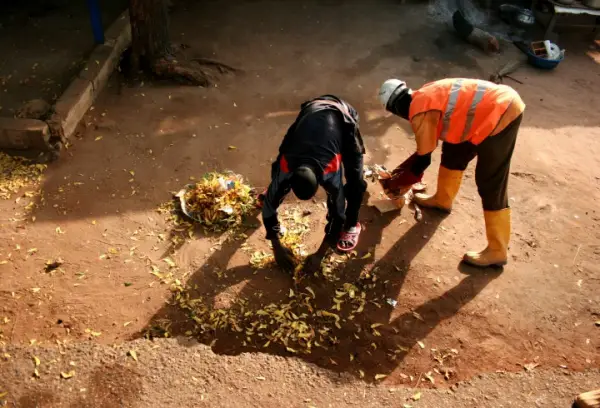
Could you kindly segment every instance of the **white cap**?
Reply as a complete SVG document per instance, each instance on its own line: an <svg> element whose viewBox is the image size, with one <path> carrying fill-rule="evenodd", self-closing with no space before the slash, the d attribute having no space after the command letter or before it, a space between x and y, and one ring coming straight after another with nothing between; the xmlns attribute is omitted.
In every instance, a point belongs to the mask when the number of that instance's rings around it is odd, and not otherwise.
<svg viewBox="0 0 600 408"><path fill-rule="evenodd" d="M378 97L382 104L386 107L393 93L400 87L399 91L407 90L410 91L407 86L405 82L398 79L387 79L381 86L379 92Z"/></svg>

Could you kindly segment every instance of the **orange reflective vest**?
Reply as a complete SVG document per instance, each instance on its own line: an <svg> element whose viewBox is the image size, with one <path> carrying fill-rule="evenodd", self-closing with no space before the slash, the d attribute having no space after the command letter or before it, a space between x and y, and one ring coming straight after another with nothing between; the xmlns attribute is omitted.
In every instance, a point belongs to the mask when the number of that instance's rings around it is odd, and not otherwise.
<svg viewBox="0 0 600 408"><path fill-rule="evenodd" d="M409 113L410 120L418 114L430 111L438 111L442 113L437 130L439 139L449 143L456 144L468 141L476 145L492 134L504 114L515 99L520 100L518 93L510 87L481 80L460 78L458 79L444 79L430 83L413 92Z"/></svg>

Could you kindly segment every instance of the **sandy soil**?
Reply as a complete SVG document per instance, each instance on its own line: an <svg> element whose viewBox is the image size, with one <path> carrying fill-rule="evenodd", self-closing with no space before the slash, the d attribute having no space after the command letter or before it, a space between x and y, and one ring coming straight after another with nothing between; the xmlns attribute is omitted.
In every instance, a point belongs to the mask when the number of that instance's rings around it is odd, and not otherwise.
<svg viewBox="0 0 600 408"><path fill-rule="evenodd" d="M254 309L286 298L292 284L289 277L275 270L255 274L240 241L224 242L217 237L195 237L173 252L168 241L170 226L156 209L191 178L210 170L230 169L245 175L255 187L267 185L270 165L282 137L302 101L323 93L337 93L358 108L370 162L395 166L415 149L407 124L385 113L374 98L381 81L397 75L416 88L429 80L454 76L485 77L520 54L507 45L502 55L488 58L455 39L446 26L428 18L428 6L388 2L256 2L210 3L178 7L172 18L173 41L190 44L195 53L220 59L245 71L208 89L144 83L119 87L117 77L86 118L87 126L63 157L46 171L39 207L25 219L22 213L27 200L2 202L0 253L0 314L2 335L17 356L2 365L4 386L13 402L29 396L23 384L42 394L50 406L77 406L75 395L63 395L55 372L50 380L31 380L30 344L47 347L91 341L102 345L94 355L81 387L124 400L119 406L148 406L137 395L170 405L157 390L184 387L167 372L186 364L157 353L155 368L164 364L168 380L149 367L136 371L143 379L127 388L95 388L93 378L136 378L122 356L131 339L142 337L159 319L168 319L173 359L205 350L188 339L189 316L165 303L172 297L168 287L149 273L168 253L177 264L176 277L194 285L214 304L224 308L236 298L249 298ZM367 228L357 252L373 256L350 264L343 274L350 282L361 268L378 268L380 280L358 325L381 323L381 336L351 336L355 323L343 322L337 346L300 357L273 346L256 350L228 332L216 332L199 339L219 354L242 355L238 357L210 356L189 364L188 370L246 370L279 380L238 384L280 398L270 405L250 394L239 400L241 405L280 406L286 395L319 400L318 407L334 403L340 396L373 391L373 407L392 398L387 388L370 388L377 374L384 374L386 386L446 387L484 372L542 370L563 386L538 406L552 406L594 382L594 371L584 377L570 371L598 369L600 268L599 227L600 127L599 65L586 54L587 44L564 44L570 55L555 72L541 72L525 66L513 75L525 84L512 83L528 105L513 162L509 197L514 213L509 265L502 271L477 271L458 265L464 251L484 246L483 218L471 168L467 173L452 215L445 217L427 212L418 224L409 211L382 217L365 204L360 218ZM493 376L497 390L511 389L520 399L510 406L532 406L531 394L555 386L538 383L532 373L509 381ZM320 202L304 204L312 213L310 244L315 248L321 237L325 212ZM453 373L446 382L431 350L457 350L449 365ZM119 344L120 367L93 368L111 344ZM316 381L310 396L303 397L305 381L292 381L287 365L308 367L307 382ZM257 220L249 222L247 245L265 250L264 233ZM334 296L336 285L314 279L308 283L323 301ZM224 384L214 406L225 406L236 387ZM66 261L58 271L44 273L45 261L60 256ZM495 404L481 405L481 393L473 391L481 406L498 406L509 397L498 391ZM434 186L439 155L425 177ZM180 398L200 398L187 382ZM156 388L147 376L154 371L167 388ZM395 400L389 406L402 406L413 391L402 390L402 404ZM399 346L405 350L391 360L388 351ZM524 377L535 390L525 397ZM35 399L26 399L16 406L36 406ZM384 303L387 298L398 300L395 308ZM330 390L331 381L342 381L343 385Z"/></svg>
<svg viewBox="0 0 600 408"><path fill-rule="evenodd" d="M454 385L450 388L430 389L397 387L386 383L375 386L356 379L346 374L332 377L329 372L299 360L259 354L243 354L239 356L220 356L213 353L208 347L194 343L180 344L172 339L152 342L139 340L118 346L79 344L58 350L34 347L28 350L11 346L7 350L11 355L9 362L3 363L4 372L22 380L10 383L7 390L13 396L6 405L10 407L39 408L87 407L94 408L135 407L258 407L273 408L286 407L301 408L320 407L416 408L461 407L470 408L545 407L550 408L570 406L572 395L597 387L600 380L600 373L597 369L585 373L573 373L566 370L538 370L531 372L481 374L469 381ZM39 359L39 379L31 379L34 366L32 355ZM67 379L61 378L61 373L74 375ZM131 356L131 351L135 352L137 362Z"/></svg>

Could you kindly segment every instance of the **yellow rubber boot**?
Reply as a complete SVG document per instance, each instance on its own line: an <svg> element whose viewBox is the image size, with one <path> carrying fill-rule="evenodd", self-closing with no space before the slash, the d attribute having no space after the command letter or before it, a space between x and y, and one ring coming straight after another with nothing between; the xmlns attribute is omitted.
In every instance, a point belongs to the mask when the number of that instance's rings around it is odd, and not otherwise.
<svg viewBox="0 0 600 408"><path fill-rule="evenodd" d="M470 251L463 256L463 261L468 264L479 267L498 266L504 266L507 262L507 253L511 230L511 210L508 208L497 211L484 211L486 230L488 245L483 251L479 252Z"/></svg>
<svg viewBox="0 0 600 408"><path fill-rule="evenodd" d="M413 201L422 207L435 208L446 212L450 212L452 207L453 202L459 190L464 172L459 170L452 170L445 168L447 167L440 166L438 175L437 190L434 195L419 194L415 194Z"/></svg>

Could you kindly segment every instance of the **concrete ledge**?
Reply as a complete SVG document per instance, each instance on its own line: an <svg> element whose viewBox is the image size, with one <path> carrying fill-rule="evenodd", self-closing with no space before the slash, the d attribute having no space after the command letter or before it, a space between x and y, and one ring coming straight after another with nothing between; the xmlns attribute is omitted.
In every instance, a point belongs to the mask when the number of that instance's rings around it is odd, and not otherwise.
<svg viewBox="0 0 600 408"><path fill-rule="evenodd" d="M121 55L131 42L131 31L128 11L125 11L108 29L105 34L105 43L96 47L90 56L87 63L79 74L71 83L57 101L54 107L54 111L60 119L60 125L65 138L69 138L74 133L77 126L107 82L110 76L119 63ZM40 120L28 119L4 118L0 117L0 149L31 150L48 151L52 149L49 143L51 133L48 124ZM58 130L56 124L49 122L53 127L53 131Z"/></svg>
<svg viewBox="0 0 600 408"><path fill-rule="evenodd" d="M5 149L34 150L48 150L50 135L49 127L45 122L34 119L26 119L4 118L0 117L0 148Z"/></svg>
<svg viewBox="0 0 600 408"><path fill-rule="evenodd" d="M105 33L105 43L96 47L89 57L88 61L78 76L70 85L56 102L55 111L61 119L64 137L68 138L74 133L77 126L98 95L106 84L110 76L117 66L121 55L131 42L131 32L129 14L126 10Z"/></svg>

